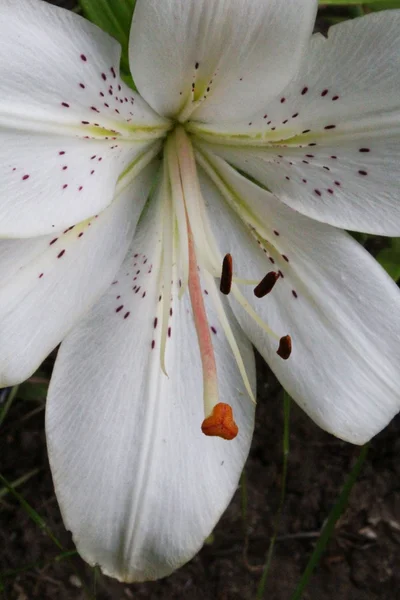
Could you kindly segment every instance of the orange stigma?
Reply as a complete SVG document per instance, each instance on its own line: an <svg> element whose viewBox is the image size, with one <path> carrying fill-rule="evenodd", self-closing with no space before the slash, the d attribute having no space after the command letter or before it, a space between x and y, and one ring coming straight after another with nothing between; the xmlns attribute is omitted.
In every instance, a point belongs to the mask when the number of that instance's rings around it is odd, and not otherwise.
<svg viewBox="0 0 400 600"><path fill-rule="evenodd" d="M234 421L232 409L230 405L223 403L218 403L213 409L212 414L203 421L201 428L203 433L208 436L216 436L226 440L232 440L238 435L238 427Z"/></svg>

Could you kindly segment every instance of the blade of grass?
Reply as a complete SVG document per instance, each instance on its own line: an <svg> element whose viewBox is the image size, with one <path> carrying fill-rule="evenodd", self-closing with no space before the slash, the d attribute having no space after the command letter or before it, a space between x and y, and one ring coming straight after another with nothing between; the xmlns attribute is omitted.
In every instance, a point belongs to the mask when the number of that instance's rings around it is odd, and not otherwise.
<svg viewBox="0 0 400 600"><path fill-rule="evenodd" d="M53 533L46 523L33 507L25 500L23 496L16 491L13 486L5 477L0 474L0 481L8 491L19 503L29 517L51 540L64 554L70 554L65 549L61 543ZM66 558L70 566L81 581L83 590L88 599L92 600L92 594L68 556ZM0 577L4 577L3 573Z"/></svg>
<svg viewBox="0 0 400 600"><path fill-rule="evenodd" d="M354 484L358 478L367 455L369 445L365 445L361 450L357 460L352 470L348 476L342 489L340 496L331 511L307 565L298 585L290 600L300 600L308 584L310 579L324 552L328 543L331 538L337 521L344 511L348 502L349 496Z"/></svg>
<svg viewBox="0 0 400 600"><path fill-rule="evenodd" d="M261 600L264 596L268 577L273 557L274 550L283 510L286 492L286 488L288 465L288 460L290 449L290 412L291 398L284 390L283 402L284 400L284 417L283 440L283 455L282 478L280 499L277 513L275 519L273 534L271 538L269 548L266 557L262 575L257 591L256 600Z"/></svg>
<svg viewBox="0 0 400 600"><path fill-rule="evenodd" d="M13 402L17 395L19 387L19 385L15 385L17 386L12 387L10 391L7 399L2 407L0 407L0 427L4 421L7 414Z"/></svg>
<svg viewBox="0 0 400 600"><path fill-rule="evenodd" d="M37 474L40 470L39 468L35 468L12 482L11 485L13 488L17 487L27 481L32 477ZM3 487L0 491L0 499L4 497L9 491L10 490L5 487Z"/></svg>

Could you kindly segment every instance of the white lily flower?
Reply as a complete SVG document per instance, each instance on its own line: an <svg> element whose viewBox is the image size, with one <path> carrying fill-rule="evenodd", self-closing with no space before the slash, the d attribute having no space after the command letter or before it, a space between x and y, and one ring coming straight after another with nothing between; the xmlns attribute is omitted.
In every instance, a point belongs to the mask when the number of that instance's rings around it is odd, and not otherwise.
<svg viewBox="0 0 400 600"><path fill-rule="evenodd" d="M50 461L63 518L83 558L124 581L162 578L190 559L201 546L232 497L249 450L254 422L255 370L251 342L256 346L290 394L320 426L345 440L361 444L382 429L399 410L400 296L395 284L366 251L339 227L400 236L399 161L400 11L380 13L332 27L327 38L311 35L317 7L315 0L137 0L130 42L131 72L141 95L130 90L119 77L119 44L86 20L38 0L0 1L0 274L0 383L7 386L28 378L63 338L49 392L46 423Z"/></svg>

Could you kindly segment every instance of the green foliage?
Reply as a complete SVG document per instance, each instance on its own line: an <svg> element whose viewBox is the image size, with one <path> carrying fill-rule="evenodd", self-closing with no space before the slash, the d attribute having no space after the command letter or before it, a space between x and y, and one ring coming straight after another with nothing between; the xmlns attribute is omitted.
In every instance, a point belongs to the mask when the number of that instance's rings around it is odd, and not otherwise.
<svg viewBox="0 0 400 600"><path fill-rule="evenodd" d="M318 539L313 552L304 571L299 583L290 600L301 600L304 592L309 582L311 577L323 554L326 549L327 545L333 534L335 526L338 520L344 512L352 489L358 478L367 455L369 445L365 445L361 450L356 462L352 470L348 476L340 495L336 503L332 509Z"/></svg>
<svg viewBox="0 0 400 600"><path fill-rule="evenodd" d="M79 0L83 15L117 40L118 40L122 47L121 66L121 72L124 80L132 87L132 80L130 76L128 52L130 27L136 0Z"/></svg>
<svg viewBox="0 0 400 600"><path fill-rule="evenodd" d="M271 566L274 552L275 544L277 537L283 511L286 493L287 476L288 468L288 463L290 448L290 416L291 398L285 390L283 394L284 408L284 416L283 433L282 448L283 454L282 477L280 500L278 510L276 515L273 534L271 538L270 543L265 560L262 576L257 591L256 600L262 600L264 597L267 581Z"/></svg>
<svg viewBox="0 0 400 600"><path fill-rule="evenodd" d="M400 278L400 238L391 238L390 243L390 247L384 249L380 251L376 257L378 261L382 266L395 281L398 281Z"/></svg>

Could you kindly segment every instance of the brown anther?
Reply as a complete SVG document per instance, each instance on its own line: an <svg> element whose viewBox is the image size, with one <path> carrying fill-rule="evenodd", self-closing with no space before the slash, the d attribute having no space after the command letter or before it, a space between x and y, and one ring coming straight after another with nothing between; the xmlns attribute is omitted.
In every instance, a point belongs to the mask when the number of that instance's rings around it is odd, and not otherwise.
<svg viewBox="0 0 400 600"><path fill-rule="evenodd" d="M286 335L280 339L279 349L278 347L277 353L282 359L286 360L290 357L292 349L292 343L290 335Z"/></svg>
<svg viewBox="0 0 400 600"><path fill-rule="evenodd" d="M203 421L201 428L203 433L207 436L216 436L226 440L232 440L238 435L238 428L234 420L231 406L224 403L218 403L213 409L212 414Z"/></svg>
<svg viewBox="0 0 400 600"><path fill-rule="evenodd" d="M226 254L223 261L221 277L220 284L220 291L225 295L229 295L231 290L233 274L233 266L232 257L230 254Z"/></svg>
<svg viewBox="0 0 400 600"><path fill-rule="evenodd" d="M268 273L256 287L254 290L254 295L258 298L262 298L271 292L276 283L280 276L279 273L273 271Z"/></svg>

